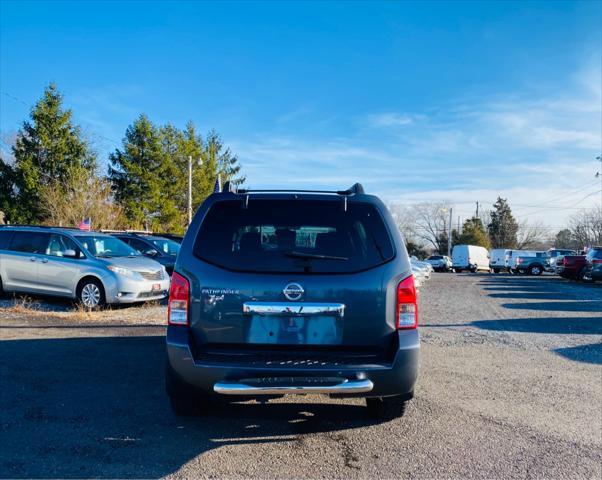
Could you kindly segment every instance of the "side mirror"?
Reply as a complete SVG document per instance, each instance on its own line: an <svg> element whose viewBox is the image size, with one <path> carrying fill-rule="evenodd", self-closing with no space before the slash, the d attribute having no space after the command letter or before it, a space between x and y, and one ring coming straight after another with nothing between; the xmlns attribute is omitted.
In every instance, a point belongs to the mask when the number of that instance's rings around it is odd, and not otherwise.
<svg viewBox="0 0 602 480"><path fill-rule="evenodd" d="M148 256L153 257L157 256L159 253L157 250L153 249L149 249L144 251L144 255Z"/></svg>
<svg viewBox="0 0 602 480"><path fill-rule="evenodd" d="M79 258L79 257L78 253L74 250L73 249L69 249L62 252L64 258L74 258L72 259Z"/></svg>

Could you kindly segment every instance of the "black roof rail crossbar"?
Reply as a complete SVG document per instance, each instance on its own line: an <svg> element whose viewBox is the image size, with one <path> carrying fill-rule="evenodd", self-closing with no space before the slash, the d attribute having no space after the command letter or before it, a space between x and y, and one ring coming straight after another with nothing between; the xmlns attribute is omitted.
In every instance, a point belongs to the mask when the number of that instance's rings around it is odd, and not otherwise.
<svg viewBox="0 0 602 480"><path fill-rule="evenodd" d="M316 193L318 194L323 193L330 194L345 195L364 194L365 191L362 185L356 182L353 186L346 190L333 191L329 190L319 190L297 189L238 189L235 193L245 194L248 193Z"/></svg>

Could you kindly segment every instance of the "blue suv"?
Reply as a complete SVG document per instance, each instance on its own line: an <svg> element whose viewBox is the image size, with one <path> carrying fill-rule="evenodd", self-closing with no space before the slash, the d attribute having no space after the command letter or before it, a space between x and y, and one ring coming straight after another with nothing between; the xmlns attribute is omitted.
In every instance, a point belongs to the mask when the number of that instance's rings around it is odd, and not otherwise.
<svg viewBox="0 0 602 480"><path fill-rule="evenodd" d="M225 191L213 194L202 204L184 238L172 278L168 310L166 386L173 410L179 415L196 415L208 407L213 396L253 397L316 393L338 396L365 397L368 410L375 418L390 419L403 415L408 400L412 398L418 372L419 346L417 299L410 261L402 238L387 208L377 197L366 194L359 183L348 190L335 192L316 191L238 190L226 183Z"/></svg>

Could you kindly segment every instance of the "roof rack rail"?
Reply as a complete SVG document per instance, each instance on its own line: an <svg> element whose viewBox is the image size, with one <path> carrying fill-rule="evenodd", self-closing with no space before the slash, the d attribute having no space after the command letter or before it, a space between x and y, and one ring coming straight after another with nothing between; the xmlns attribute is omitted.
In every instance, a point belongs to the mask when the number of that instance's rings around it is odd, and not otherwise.
<svg viewBox="0 0 602 480"><path fill-rule="evenodd" d="M145 230L125 229L126 230L120 229L101 229L100 232L105 233L120 233L140 235L152 235L153 232L149 230Z"/></svg>
<svg viewBox="0 0 602 480"><path fill-rule="evenodd" d="M33 228L52 229L60 229L75 230L79 230L79 228L77 227L63 226L45 225L27 224L20 224L14 223L12 224L0 224L0 227L29 227Z"/></svg>
<svg viewBox="0 0 602 480"><path fill-rule="evenodd" d="M319 190L297 189L239 189L233 192L234 193L244 194L249 193L321 193L334 194L346 196L353 195L365 194L365 191L363 187L360 183L356 183L347 190L330 191L332 190ZM227 184L230 182L226 182L226 186Z"/></svg>

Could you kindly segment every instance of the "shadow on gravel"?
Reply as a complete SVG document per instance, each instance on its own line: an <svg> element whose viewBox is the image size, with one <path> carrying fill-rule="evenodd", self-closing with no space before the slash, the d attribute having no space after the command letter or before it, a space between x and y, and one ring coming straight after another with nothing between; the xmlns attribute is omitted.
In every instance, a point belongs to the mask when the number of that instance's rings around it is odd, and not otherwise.
<svg viewBox="0 0 602 480"><path fill-rule="evenodd" d="M0 478L122 478L131 477L142 478L161 477L177 471L182 465L206 451L225 445L300 441L299 435L364 427L371 422L365 418L365 408L356 404L313 404L309 403L231 404L222 407L210 416L193 419L180 419L171 413L163 386L164 336L114 337L2 341L0 351L0 444Z"/></svg>
<svg viewBox="0 0 602 480"><path fill-rule="evenodd" d="M602 335L602 317L542 317L538 318L523 318L492 320L473 321L468 325L485 330L531 333L554 334L577 334Z"/></svg>
<svg viewBox="0 0 602 480"><path fill-rule="evenodd" d="M544 300L558 300L559 296L558 292L548 292L542 291L535 290L531 291L518 291L499 293L492 293L487 295L492 298L507 299L521 299ZM563 299L567 299L568 295L563 295Z"/></svg>
<svg viewBox="0 0 602 480"><path fill-rule="evenodd" d="M500 306L509 309L524 310L547 311L574 312L593 312L597 313L602 312L602 301L592 300L577 300L573 301L557 301L549 302L505 303Z"/></svg>
<svg viewBox="0 0 602 480"><path fill-rule="evenodd" d="M602 365L602 344L598 343L599 344L592 344L577 346L578 347L561 348L553 350L559 355L571 360L599 365Z"/></svg>

